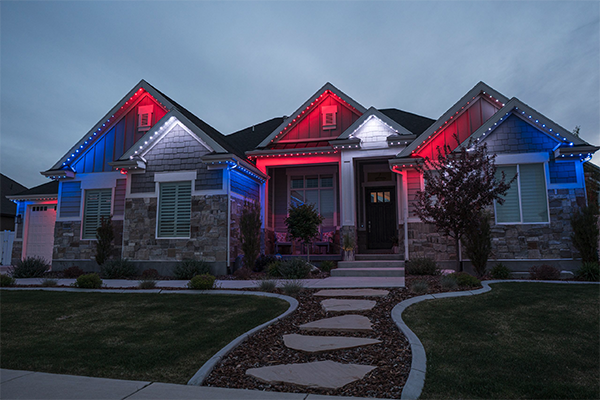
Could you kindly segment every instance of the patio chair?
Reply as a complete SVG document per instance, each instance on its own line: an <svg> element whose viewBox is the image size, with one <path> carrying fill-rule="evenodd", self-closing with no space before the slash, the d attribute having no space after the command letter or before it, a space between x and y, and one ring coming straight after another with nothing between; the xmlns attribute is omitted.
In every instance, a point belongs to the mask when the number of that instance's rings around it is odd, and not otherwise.
<svg viewBox="0 0 600 400"><path fill-rule="evenodd" d="M292 252L292 243L288 238L288 233L286 232L275 232L275 251L276 253L280 253L280 247L289 247L290 249L290 255Z"/></svg>
<svg viewBox="0 0 600 400"><path fill-rule="evenodd" d="M323 248L327 248L325 254L328 254L330 250L330 245L333 244L334 239L336 231L336 229L334 228L326 228L328 229L323 229L323 230L320 236L321 236L319 241L314 242L314 244L321 253Z"/></svg>

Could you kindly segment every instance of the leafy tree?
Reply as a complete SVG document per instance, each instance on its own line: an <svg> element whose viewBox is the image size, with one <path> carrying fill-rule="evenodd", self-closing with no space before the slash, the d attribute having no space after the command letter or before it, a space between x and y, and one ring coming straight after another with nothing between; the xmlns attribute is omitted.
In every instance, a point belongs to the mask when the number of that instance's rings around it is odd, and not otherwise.
<svg viewBox="0 0 600 400"><path fill-rule="evenodd" d="M589 205L582 208L572 216L571 221L573 232L571 236L573 244L579 251L582 258L582 262L598 262L598 242L600 231L599 233L598 220L598 208L594 205Z"/></svg>
<svg viewBox="0 0 600 400"><path fill-rule="evenodd" d="M454 151L447 145L439 149L436 159L425 158L423 164L418 166L417 170L422 173L425 181L424 190L417 192L416 200L417 204L415 214L424 222L434 224L440 232L453 238L455 242L456 260L457 270L461 270L459 250L459 242L466 233L472 229L476 222L478 214L495 201L503 205L503 199L517 175L507 182L503 172L501 180L496 178L495 154L489 154L486 145L474 142L470 139L466 145ZM457 135L454 140L459 143Z"/></svg>
<svg viewBox="0 0 600 400"><path fill-rule="evenodd" d="M110 215L109 217L102 217L100 226L97 228L96 235L97 240L96 245L96 256L95 258L98 265L102 265L111 257L113 250L113 245L112 243L115 237L112 222Z"/></svg>
<svg viewBox="0 0 600 400"><path fill-rule="evenodd" d="M477 275L480 279L485 274L487 262L492 250L491 237L490 215L484 212L479 214L474 220L473 227L468 231L466 233L463 239L463 243L465 246L465 250L467 255L470 260Z"/></svg>
<svg viewBox="0 0 600 400"><path fill-rule="evenodd" d="M240 227L241 245L244 256L244 266L250 270L254 267L254 264L260 253L260 236L262 223L260 214L261 210L258 202L245 202L242 211L240 219Z"/></svg>
<svg viewBox="0 0 600 400"><path fill-rule="evenodd" d="M324 218L318 213L313 204L302 204L297 206L293 205L290 207L288 216L284 221L288 229L289 234L293 238L301 240L305 244L310 245L319 232L318 229L319 225L323 222ZM308 253L307 257L307 261L310 261L310 246L307 246Z"/></svg>

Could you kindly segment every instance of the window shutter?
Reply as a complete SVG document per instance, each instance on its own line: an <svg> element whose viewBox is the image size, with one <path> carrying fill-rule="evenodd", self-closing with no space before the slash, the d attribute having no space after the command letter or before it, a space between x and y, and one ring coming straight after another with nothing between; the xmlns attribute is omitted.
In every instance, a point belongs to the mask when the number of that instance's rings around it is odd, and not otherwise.
<svg viewBox="0 0 600 400"><path fill-rule="evenodd" d="M504 198L505 202L501 205L496 202L496 219L498 223L521 222L518 182L514 180L509 190ZM504 172L506 180L510 180L517 172L517 166L504 166L497 168L496 179L502 179L502 172Z"/></svg>
<svg viewBox="0 0 600 400"><path fill-rule="evenodd" d="M158 237L190 237L191 209L191 182L168 182L160 184L160 198L158 222Z"/></svg>
<svg viewBox="0 0 600 400"><path fill-rule="evenodd" d="M519 166L519 177L521 184L521 198L522 204L523 222L535 223L536 222L548 222L548 209L546 189L546 179L543 164L525 164Z"/></svg>
<svg viewBox="0 0 600 400"><path fill-rule="evenodd" d="M151 127L152 121L152 117L153 107L154 106L150 105L145 106L138 106L138 130L147 130Z"/></svg>
<svg viewBox="0 0 600 400"><path fill-rule="evenodd" d="M322 108L323 124L323 128L324 130L328 130L335 129L336 127L336 121L337 107L338 106L335 105L331 106L323 106Z"/></svg>
<svg viewBox="0 0 600 400"><path fill-rule="evenodd" d="M83 229L82 239L95 239L97 229L100 225L101 221L103 217L110 217L111 213L111 205L112 189L102 189L100 190L87 190L86 192L84 212Z"/></svg>

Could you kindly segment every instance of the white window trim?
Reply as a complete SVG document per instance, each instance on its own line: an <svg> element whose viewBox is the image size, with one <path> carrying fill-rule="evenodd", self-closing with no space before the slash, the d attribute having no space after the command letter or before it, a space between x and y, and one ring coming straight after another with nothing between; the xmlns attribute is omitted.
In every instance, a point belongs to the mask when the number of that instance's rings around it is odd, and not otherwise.
<svg viewBox="0 0 600 400"><path fill-rule="evenodd" d="M520 222L497 222L497 203L498 202L494 201L494 219L496 225L549 225L551 221L548 192L549 188L549 169L547 161L543 163L545 182L545 191L547 215L548 220L545 222L523 222L523 215L521 193L520 174L520 170L519 165L526 164L537 164L534 162L524 162L519 164L508 164L496 165L500 167L516 166L518 176L516 180L518 192L517 192L519 203ZM507 177L505 178L509 179L512 177Z"/></svg>
<svg viewBox="0 0 600 400"><path fill-rule="evenodd" d="M158 235L159 214L160 208L160 187L159 189L160 182L185 182L190 180L163 180L165 181L156 182L156 189L157 197L156 212L155 235L156 240L191 240L191 210L193 199L194 180L191 180L191 184L192 194L190 204L190 228L189 235L185 237L162 237ZM164 174L175 174L178 172L173 172L171 173L161 173Z"/></svg>

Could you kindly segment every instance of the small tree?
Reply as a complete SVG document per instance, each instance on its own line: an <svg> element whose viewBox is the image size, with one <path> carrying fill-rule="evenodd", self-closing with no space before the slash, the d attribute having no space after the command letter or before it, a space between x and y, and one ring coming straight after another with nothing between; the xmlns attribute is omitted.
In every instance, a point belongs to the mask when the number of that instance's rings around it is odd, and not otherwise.
<svg viewBox="0 0 600 400"><path fill-rule="evenodd" d="M113 249L113 245L112 243L115 237L112 222L110 215L109 217L101 217L101 222L99 227L97 228L96 235L97 240L96 245L96 256L95 258L98 265L103 265L105 261L111 258Z"/></svg>
<svg viewBox="0 0 600 400"><path fill-rule="evenodd" d="M467 231L463 239L466 253L469 258L478 277L480 278L485 274L487 262L492 250L491 241L491 228L489 220L490 215L486 213L479 213L471 229Z"/></svg>
<svg viewBox="0 0 600 400"><path fill-rule="evenodd" d="M288 229L289 234L293 238L301 240L303 243L308 245L307 248L308 252L307 257L307 261L310 262L310 245L319 232L318 229L319 225L323 222L324 218L318 213L313 204L302 204L297 206L293 205L290 207L288 216L284 221Z"/></svg>
<svg viewBox="0 0 600 400"><path fill-rule="evenodd" d="M485 144L479 144L471 140L460 149L453 152L449 146L439 147L436 159L425 158L423 165L418 166L417 170L422 173L425 181L424 190L417 192L416 201L417 205L415 213L423 222L434 224L440 232L454 239L456 255L456 270L462 270L460 261L459 244L462 237L473 227L478 215L485 207L491 205L496 200L499 204L503 204L503 199L517 175L507 182L503 172L501 179L496 179L495 155L489 154ZM454 140L459 143L457 135Z"/></svg>
<svg viewBox="0 0 600 400"><path fill-rule="evenodd" d="M600 232L598 226L598 208L594 205L588 205L574 214L571 219L571 224L573 231L571 237L573 244L581 254L582 262L598 262L598 241Z"/></svg>
<svg viewBox="0 0 600 400"><path fill-rule="evenodd" d="M242 250L244 254L243 262L245 267L251 270L260 253L260 237L262 221L261 222L260 205L256 202L245 202L242 211L239 224L240 226L240 237Z"/></svg>

